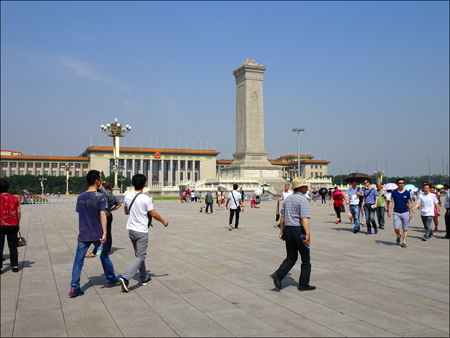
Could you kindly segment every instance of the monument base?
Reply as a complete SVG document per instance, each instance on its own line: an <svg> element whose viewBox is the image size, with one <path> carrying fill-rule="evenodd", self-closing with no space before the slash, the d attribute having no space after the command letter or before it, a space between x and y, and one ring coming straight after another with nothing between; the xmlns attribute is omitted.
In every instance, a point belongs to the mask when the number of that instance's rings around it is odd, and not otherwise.
<svg viewBox="0 0 450 338"><path fill-rule="evenodd" d="M112 192L114 196L119 196L120 194L120 188L116 187L114 187L113 189L112 187Z"/></svg>
<svg viewBox="0 0 450 338"><path fill-rule="evenodd" d="M262 180L282 178L282 171L279 169L272 166L261 166L247 165L245 166L241 165L238 167L231 167L222 169L220 174L220 178L225 179L241 178L246 179L246 178L251 179L258 179Z"/></svg>

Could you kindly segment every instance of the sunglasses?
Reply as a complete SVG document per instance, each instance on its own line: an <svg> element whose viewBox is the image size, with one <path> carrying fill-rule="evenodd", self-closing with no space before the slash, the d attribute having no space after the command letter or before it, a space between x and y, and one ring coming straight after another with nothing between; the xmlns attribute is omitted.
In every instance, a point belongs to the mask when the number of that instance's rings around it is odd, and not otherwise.
<svg viewBox="0 0 450 338"><path fill-rule="evenodd" d="M398 184L405 184L405 182L398 182Z"/></svg>

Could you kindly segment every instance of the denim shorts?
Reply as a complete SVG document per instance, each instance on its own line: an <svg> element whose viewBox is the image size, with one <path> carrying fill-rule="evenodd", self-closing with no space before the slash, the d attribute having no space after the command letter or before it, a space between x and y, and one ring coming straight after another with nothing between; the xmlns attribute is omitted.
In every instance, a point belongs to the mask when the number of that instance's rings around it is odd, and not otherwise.
<svg viewBox="0 0 450 338"><path fill-rule="evenodd" d="M409 216L409 212L402 213L398 213L394 212L393 215L394 228L396 229L400 229L400 225L402 225L402 229L406 231L409 229L409 225L410 221Z"/></svg>

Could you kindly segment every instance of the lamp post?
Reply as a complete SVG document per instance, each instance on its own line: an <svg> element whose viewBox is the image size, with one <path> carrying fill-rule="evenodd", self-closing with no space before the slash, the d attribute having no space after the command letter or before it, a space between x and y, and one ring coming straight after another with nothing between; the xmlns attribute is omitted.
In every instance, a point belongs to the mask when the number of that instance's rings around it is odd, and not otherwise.
<svg viewBox="0 0 450 338"><path fill-rule="evenodd" d="M61 166L66 172L66 195L69 195L68 183L69 181L69 174L70 170L74 168L74 166L68 163L64 164L66 165Z"/></svg>
<svg viewBox="0 0 450 338"><path fill-rule="evenodd" d="M300 147L299 140L300 132L302 132L306 130L303 128L295 128L291 130L297 133L297 141L298 165L298 172L297 177L300 177L301 175L300 158Z"/></svg>
<svg viewBox="0 0 450 338"><path fill-rule="evenodd" d="M377 174L377 183L380 182L378 183L382 183L383 177L382 173L383 173L385 172L380 169L379 169L373 173Z"/></svg>
<svg viewBox="0 0 450 338"><path fill-rule="evenodd" d="M40 177L42 178L39 178L42 190L42 196L44 196L44 181L47 180L45 177Z"/></svg>
<svg viewBox="0 0 450 338"><path fill-rule="evenodd" d="M115 174L115 185L114 190L118 189L118 172L119 166L118 168L119 152L119 137L123 137L131 131L131 126L127 125L124 128L121 124L117 122L117 118L115 118L115 122L113 124L101 125L101 130L109 137L113 137L113 149L114 167L113 167Z"/></svg>

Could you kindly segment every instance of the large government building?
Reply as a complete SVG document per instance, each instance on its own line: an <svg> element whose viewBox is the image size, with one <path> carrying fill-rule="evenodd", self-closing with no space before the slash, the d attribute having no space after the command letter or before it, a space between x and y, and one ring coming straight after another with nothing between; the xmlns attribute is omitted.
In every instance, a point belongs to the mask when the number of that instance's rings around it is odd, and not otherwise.
<svg viewBox="0 0 450 338"><path fill-rule="evenodd" d="M215 157L221 153L214 150L170 149L162 148L148 148L120 147L119 175L130 178L136 173L143 173L152 185L157 184L173 186L186 181L196 182L201 180L220 177L221 170L230 166L234 162L230 160L219 160ZM65 168L69 165L70 169L69 176L85 176L89 170L94 169L101 171L107 176L113 173L114 160L113 159L113 147L90 146L78 157L59 156L29 156L17 151L1 150L2 177L8 177L14 175L33 175L66 176ZM315 178L324 176L328 174L327 167L330 162L323 160L314 160L312 155L301 155L301 176L308 178ZM271 164L281 168L284 177L290 177L297 168L297 155L293 154L274 159L268 159Z"/></svg>

